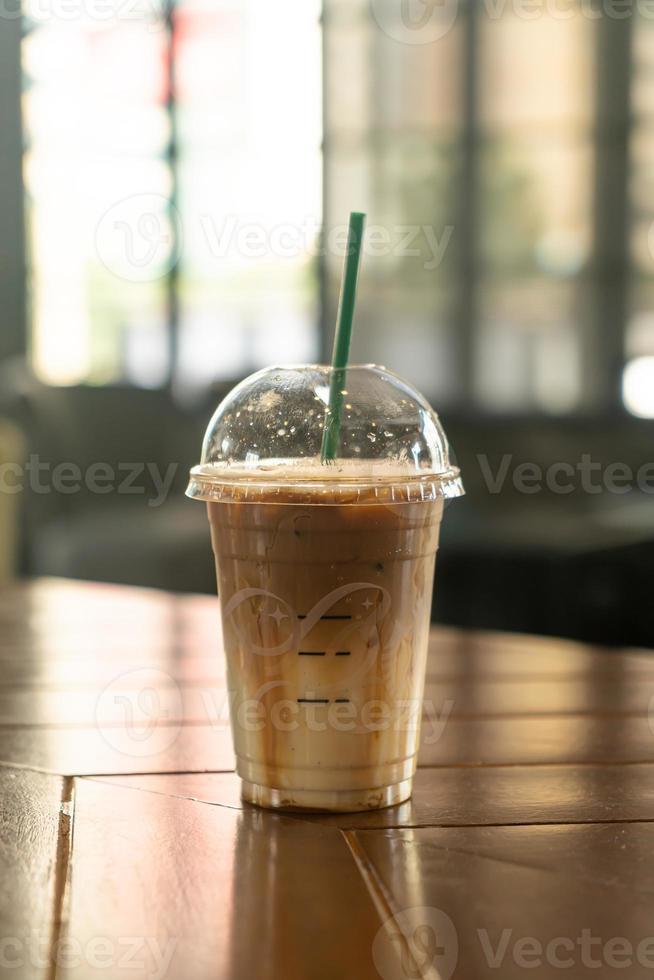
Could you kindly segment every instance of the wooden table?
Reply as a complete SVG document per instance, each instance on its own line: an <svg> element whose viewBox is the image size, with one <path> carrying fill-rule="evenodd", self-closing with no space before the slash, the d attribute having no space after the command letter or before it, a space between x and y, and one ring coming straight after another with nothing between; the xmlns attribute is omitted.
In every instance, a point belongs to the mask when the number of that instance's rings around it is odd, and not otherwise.
<svg viewBox="0 0 654 980"><path fill-rule="evenodd" d="M654 820L654 659L644 651L607 651L561 640L437 629L432 633L421 758L412 802L388 810L345 816L283 816L241 804L223 698L225 684L216 599L51 580L0 591L0 974L14 978L169 978L173 980L366 980L370 978L584 977L651 977L654 973Z"/></svg>

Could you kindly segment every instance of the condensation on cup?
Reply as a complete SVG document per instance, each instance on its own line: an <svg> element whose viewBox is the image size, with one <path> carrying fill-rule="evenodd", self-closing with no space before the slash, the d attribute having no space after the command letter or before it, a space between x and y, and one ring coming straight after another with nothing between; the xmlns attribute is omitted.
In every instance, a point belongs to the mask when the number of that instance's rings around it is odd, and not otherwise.
<svg viewBox="0 0 654 980"><path fill-rule="evenodd" d="M335 461L321 461L321 448L333 368L313 365L270 367L247 378L220 404L205 433L201 464L193 468L187 494L207 503L221 604L233 738L244 800L268 807L325 811L354 811L380 808L402 802L410 796L418 746L435 563L444 501L464 493L458 469L451 464L447 440L436 413L416 390L392 372L377 366L349 366L344 374L338 452Z"/></svg>

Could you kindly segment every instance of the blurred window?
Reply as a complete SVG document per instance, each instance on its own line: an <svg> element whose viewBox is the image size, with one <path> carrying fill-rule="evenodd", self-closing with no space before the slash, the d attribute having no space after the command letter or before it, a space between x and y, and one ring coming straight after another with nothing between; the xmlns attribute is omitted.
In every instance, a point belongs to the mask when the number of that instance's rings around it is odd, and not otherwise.
<svg viewBox="0 0 654 980"><path fill-rule="evenodd" d="M654 372L654 19L647 4L632 4L626 14L591 0L554 4L499 3L488 0L323 0L306 0L81 0L77 5L25 0L23 103L32 359L41 377L52 382L200 384L245 373L270 361L312 359L328 351L338 296L344 225L350 208L369 211L369 234L353 348L354 359L387 363L420 385L439 405L461 403L499 412L593 412L620 409L650 417Z"/></svg>
<svg viewBox="0 0 654 980"><path fill-rule="evenodd" d="M298 361L315 357L318 349L318 281L315 254L321 219L321 87L319 3L315 0L277 0L273 5L256 0L113 0L64 6L29 0L23 42L26 212L28 223L32 360L40 377L52 383L124 381L158 387L172 378L187 385L246 373L274 359Z"/></svg>
<svg viewBox="0 0 654 980"><path fill-rule="evenodd" d="M350 205L366 207L394 242L384 255L368 256L355 341L357 357L388 362L424 388L439 405L458 402L491 411L563 413L617 409L622 401L633 410L632 384L621 376L638 333L637 357L654 355L654 233L649 232L654 213L654 23L635 3L627 18L586 0L561 4L490 3L483 0L326 0L325 34L326 135L326 228L339 224ZM327 323L334 321L340 259L327 256ZM629 302L652 315L624 330ZM400 248L401 226L414 229L413 255ZM627 254L629 235L635 240L631 262ZM638 378L654 364L640 361ZM625 196L630 173L635 197ZM634 112L633 140L629 145L628 130ZM434 262L434 240L443 246ZM644 204L632 209L639 194Z"/></svg>
<svg viewBox="0 0 654 980"><path fill-rule="evenodd" d="M654 19L641 16L637 21L633 40L632 119L630 139L631 159L630 188L631 220L629 242L631 267L633 271L632 287L630 291L628 317L625 341L626 364L623 379L623 395L626 408L637 416L654 418Z"/></svg>

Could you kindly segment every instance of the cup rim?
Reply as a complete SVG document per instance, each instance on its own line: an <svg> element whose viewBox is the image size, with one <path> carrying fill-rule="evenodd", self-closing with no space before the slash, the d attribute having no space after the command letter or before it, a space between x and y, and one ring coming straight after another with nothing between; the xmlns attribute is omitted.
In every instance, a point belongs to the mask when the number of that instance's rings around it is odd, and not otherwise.
<svg viewBox="0 0 654 980"><path fill-rule="evenodd" d="M214 464L199 464L191 469L186 495L190 498L210 502L227 501L249 503L298 503L315 505L369 503L421 503L443 498L455 498L465 494L458 466L451 466L442 472L430 473L408 473L400 478L395 474L385 479L381 476L365 480L341 478L320 480L304 478L293 480L288 476L284 479L264 478L260 472L253 471L253 478L243 478L241 469L238 477L230 479L228 468L218 467Z"/></svg>

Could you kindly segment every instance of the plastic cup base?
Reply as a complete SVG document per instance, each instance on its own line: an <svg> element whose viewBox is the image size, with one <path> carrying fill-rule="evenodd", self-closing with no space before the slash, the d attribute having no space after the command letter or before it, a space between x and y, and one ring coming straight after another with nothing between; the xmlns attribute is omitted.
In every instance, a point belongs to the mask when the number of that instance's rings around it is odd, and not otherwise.
<svg viewBox="0 0 654 980"><path fill-rule="evenodd" d="M410 798L412 789L412 777L391 785L372 789L340 790L301 790L279 789L242 780L242 797L244 801L266 808L293 811L334 812L351 812L372 811L400 804Z"/></svg>

